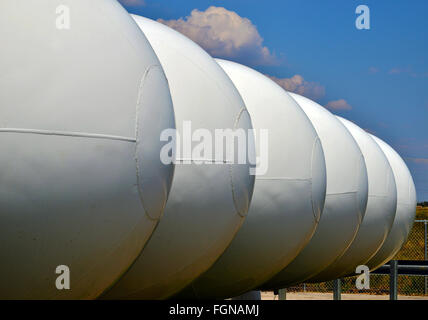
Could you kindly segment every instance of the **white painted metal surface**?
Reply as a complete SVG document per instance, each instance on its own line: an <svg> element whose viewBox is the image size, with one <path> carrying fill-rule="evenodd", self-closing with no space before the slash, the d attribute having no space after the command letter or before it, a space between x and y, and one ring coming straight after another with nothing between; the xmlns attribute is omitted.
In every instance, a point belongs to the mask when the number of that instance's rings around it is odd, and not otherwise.
<svg viewBox="0 0 428 320"><path fill-rule="evenodd" d="M371 135L372 137L381 148L391 165L395 180L397 191L397 204L395 218L390 232L382 246L376 254L370 260L367 264L372 271L390 260L397 254L406 241L414 222L416 211L416 191L412 176L407 166L399 154L393 148L383 141L375 136Z"/></svg>
<svg viewBox="0 0 428 320"><path fill-rule="evenodd" d="M337 117L347 128L355 138L359 144L365 158L367 168L369 185L368 188L369 196L366 210L363 221L354 240L346 252L327 268L311 279L311 281L318 281L335 279L353 273L358 265L363 265L369 261L380 248L391 230L395 215L397 200L397 194L394 176L390 165L384 153L375 141L363 130L353 123L345 119Z"/></svg>
<svg viewBox="0 0 428 320"><path fill-rule="evenodd" d="M104 0L43 1L31 0L1 0L0 5L0 141L2 148L0 158L0 299L88 299L97 297L126 271L140 253L162 214L172 180L173 166L160 163L159 154L162 145L158 137L163 129L174 126L173 110L167 82L159 62L149 43L125 10L116 1ZM70 270L70 290L58 290L56 286L56 267L65 264ZM70 28L63 22L68 12L70 16Z"/></svg>
<svg viewBox="0 0 428 320"><path fill-rule="evenodd" d="M179 291L211 266L228 246L243 222L248 210L254 185L254 176L249 175L250 164L234 164L216 161L228 159L209 159L218 162L214 164L183 164L177 163L171 192L163 218L140 257L132 267L122 278L104 297L109 298L120 298L157 299L166 298ZM152 20L137 16L133 16L136 21L147 37L159 58L164 69L170 85L178 132L184 137L183 121L191 121L192 129L206 129L214 136L215 129L252 129L250 118L241 97L231 81L221 68L208 54L192 41L174 30ZM250 144L251 153L255 153L254 144Z"/></svg>
<svg viewBox="0 0 428 320"><path fill-rule="evenodd" d="M243 98L250 114L255 131L259 136L256 147L257 156L262 159L268 154L267 171L256 177L255 187L250 210L247 218L237 235L228 248L210 269L195 281L188 290L188 294L200 298L224 298L236 296L259 286L285 267L300 251L308 242L314 233L324 205L326 185L325 162L320 140L308 117L295 101L280 87L270 79L254 70L239 64L223 60L216 60L232 80ZM268 141L260 141L262 129L268 131Z"/></svg>
<svg viewBox="0 0 428 320"><path fill-rule="evenodd" d="M289 265L263 286L273 288L282 288L305 280L316 274L331 263L349 247L356 234L364 214L367 202L368 189L367 171L362 153L353 137L339 120L327 110L311 100L291 92L290 94L302 108L312 122L320 138L325 157L327 172L327 193L323 212L318 227L309 243Z"/></svg>

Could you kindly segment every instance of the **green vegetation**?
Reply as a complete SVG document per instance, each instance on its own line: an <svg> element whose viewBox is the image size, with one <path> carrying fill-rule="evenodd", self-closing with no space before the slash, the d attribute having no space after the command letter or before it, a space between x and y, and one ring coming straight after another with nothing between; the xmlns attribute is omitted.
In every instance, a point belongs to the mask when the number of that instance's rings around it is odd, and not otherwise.
<svg viewBox="0 0 428 320"><path fill-rule="evenodd" d="M428 220L428 206L417 206L416 211L416 219L419 220ZM425 203L427 203L426 201Z"/></svg>
<svg viewBox="0 0 428 320"><path fill-rule="evenodd" d="M424 237L425 227L423 222L415 222L406 242L401 249L393 259L396 260L424 260ZM385 275L376 275L372 274L370 277L370 290L365 290L361 291L356 289L355 283L356 277L350 277L342 280L342 292L347 293L389 294L389 276ZM398 290L399 294L408 295L422 295L426 294L424 287L424 277L416 276L410 276L400 275L398 278ZM334 284L330 281L322 283L311 283L303 284L287 289L290 291L296 291L301 292L302 290L316 292L331 292ZM416 211L416 215L415 220L428 220L428 202L418 204Z"/></svg>

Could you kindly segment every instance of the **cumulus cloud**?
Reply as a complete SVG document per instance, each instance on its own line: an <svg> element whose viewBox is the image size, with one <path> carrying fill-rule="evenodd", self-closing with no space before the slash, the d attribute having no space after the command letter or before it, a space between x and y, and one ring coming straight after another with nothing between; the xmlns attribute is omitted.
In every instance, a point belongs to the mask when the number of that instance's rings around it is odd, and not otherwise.
<svg viewBox="0 0 428 320"><path fill-rule="evenodd" d="M426 153L428 152L428 143L426 142L422 142L413 141L413 139L400 139L400 141L398 145L396 145L397 148L404 153L417 153L421 152Z"/></svg>
<svg viewBox="0 0 428 320"><path fill-rule="evenodd" d="M370 67L368 70L370 74L375 74L379 72L380 71L379 68L375 67Z"/></svg>
<svg viewBox="0 0 428 320"><path fill-rule="evenodd" d="M409 160L413 162L414 163L419 164L428 165L428 158L406 158Z"/></svg>
<svg viewBox="0 0 428 320"><path fill-rule="evenodd" d="M414 72L411 67L402 68L398 67L397 67L390 69L388 72L389 75L398 75L402 74L409 75L412 77L424 77L424 75L422 73Z"/></svg>
<svg viewBox="0 0 428 320"><path fill-rule="evenodd" d="M341 99L337 100L331 101L327 103L326 108L336 110L351 110L352 108L352 107L347 101L343 99Z"/></svg>
<svg viewBox="0 0 428 320"><path fill-rule="evenodd" d="M290 78L279 78L272 76L266 75L270 78L283 88L288 91L293 92L311 99L316 101L325 96L325 87L317 82L306 81L301 75L297 74ZM351 110L352 106L344 99L341 99L328 102L326 106L328 109L337 110Z"/></svg>
<svg viewBox="0 0 428 320"><path fill-rule="evenodd" d="M406 73L410 72L410 69L406 68L399 68L395 67L397 68L393 68L389 70L388 74L392 75Z"/></svg>
<svg viewBox="0 0 428 320"><path fill-rule="evenodd" d="M211 6L203 12L195 8L189 16L175 20L168 20L158 19L158 21L176 30L185 35L197 43L214 57L225 58L252 65L273 65L277 63L277 59L263 43L263 39L260 35L255 25L247 18L239 16L236 12L230 11L222 7Z"/></svg>
<svg viewBox="0 0 428 320"><path fill-rule="evenodd" d="M269 76L269 77L283 88L288 91L293 92L306 97L313 100L317 100L321 98L325 95L325 87L316 82L310 82L305 80L302 76L297 74L290 78L280 78Z"/></svg>

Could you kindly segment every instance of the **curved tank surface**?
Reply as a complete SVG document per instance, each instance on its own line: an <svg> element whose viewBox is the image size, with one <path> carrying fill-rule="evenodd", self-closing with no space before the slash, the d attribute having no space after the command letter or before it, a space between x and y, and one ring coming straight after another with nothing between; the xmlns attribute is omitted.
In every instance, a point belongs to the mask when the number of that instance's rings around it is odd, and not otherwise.
<svg viewBox="0 0 428 320"><path fill-rule="evenodd" d="M145 34L159 58L169 82L176 120L177 131L183 148L177 148L175 155L177 161L170 195L163 218L144 250L132 267L103 297L109 299L160 299L169 297L183 288L211 266L227 247L243 223L249 207L254 185L254 176L250 175L251 166L246 158L241 163L235 156L241 143L232 143L234 153L226 152L220 159L218 155L219 147L215 144L222 141L216 137L210 148L215 146L215 150L197 151L202 139L215 137L215 130L228 130L234 133L243 135L245 141L252 124L243 100L227 75L215 61L202 49L191 40L170 28L152 20L137 16L132 16ZM248 157L255 154L254 139L248 139ZM190 145L186 150L182 150L186 144Z"/></svg>
<svg viewBox="0 0 428 320"><path fill-rule="evenodd" d="M163 145L158 138L163 129L174 127L174 115L167 81L157 58L149 43L130 16L115 0L76 0L70 1L2 0L0 4L0 38L3 43L0 53L0 141L2 148L0 159L0 299L90 299L98 296L118 279L136 259L161 217L171 184L174 166L163 164L158 157ZM56 282L60 276L67 278L68 271L71 275L70 290L58 290Z"/></svg>
<svg viewBox="0 0 428 320"><path fill-rule="evenodd" d="M363 156L360 149L352 136L340 121L326 109L309 99L296 94L289 93L303 109L313 124L320 138L324 152L327 174L327 186L325 203L322 215L314 235L310 241L290 264L262 286L268 288L283 288L303 281L316 274L331 263L347 249L356 235L364 214L367 202L368 188L367 172Z"/></svg>
<svg viewBox="0 0 428 320"><path fill-rule="evenodd" d="M180 296L203 298L225 298L239 295L259 286L285 267L293 259L312 237L324 205L326 185L325 163L321 143L315 130L307 116L295 101L283 89L270 79L254 70L233 62L222 60L216 60L229 76L243 98L251 117L256 137L256 154L260 160L250 209L245 222L228 248L210 269L195 281Z"/></svg>
<svg viewBox="0 0 428 320"><path fill-rule="evenodd" d="M339 120L344 124L357 140L365 157L368 174L369 188L369 195L366 212L362 223L356 237L346 252L333 263L310 280L316 282L335 279L347 275L354 274L357 266L363 265L371 259L381 247L391 229L395 216L397 200L397 194L394 176L390 165L384 153L375 141L362 129L353 123L338 116Z"/></svg>
<svg viewBox="0 0 428 320"><path fill-rule="evenodd" d="M394 221L390 232L382 246L376 254L366 264L371 270L375 270L393 258L405 243L412 228L414 222L416 211L416 191L412 176L406 164L397 152L389 145L380 139L372 135L372 137L381 148L391 165L394 176L397 189L397 206Z"/></svg>

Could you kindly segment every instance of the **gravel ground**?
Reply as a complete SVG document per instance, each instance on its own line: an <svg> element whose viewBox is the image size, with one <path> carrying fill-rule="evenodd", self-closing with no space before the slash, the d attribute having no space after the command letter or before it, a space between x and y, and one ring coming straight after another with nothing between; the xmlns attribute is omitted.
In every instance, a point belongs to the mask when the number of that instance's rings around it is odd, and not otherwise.
<svg viewBox="0 0 428 320"><path fill-rule="evenodd" d="M286 295L287 300L333 300L333 293L302 292L293 292ZM342 294L342 300L389 300L389 295L380 295L358 294ZM403 296L399 295L397 300L428 300L428 296ZM262 292L261 294L262 300L277 300L279 296L274 296L273 292L267 291L269 292Z"/></svg>

